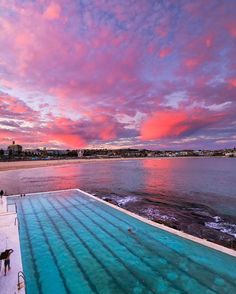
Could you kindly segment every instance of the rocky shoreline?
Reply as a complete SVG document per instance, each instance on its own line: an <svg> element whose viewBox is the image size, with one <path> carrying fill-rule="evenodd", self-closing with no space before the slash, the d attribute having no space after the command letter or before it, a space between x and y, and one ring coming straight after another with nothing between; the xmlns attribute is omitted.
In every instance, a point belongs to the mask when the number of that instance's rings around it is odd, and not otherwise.
<svg viewBox="0 0 236 294"><path fill-rule="evenodd" d="M236 218L223 215L219 215L211 208L205 205L182 201L176 201L153 197L148 195L141 198L134 198L134 196L122 197L115 195L101 196L103 195L95 195L107 201L151 220L192 235L218 244L230 248L236 250Z"/></svg>

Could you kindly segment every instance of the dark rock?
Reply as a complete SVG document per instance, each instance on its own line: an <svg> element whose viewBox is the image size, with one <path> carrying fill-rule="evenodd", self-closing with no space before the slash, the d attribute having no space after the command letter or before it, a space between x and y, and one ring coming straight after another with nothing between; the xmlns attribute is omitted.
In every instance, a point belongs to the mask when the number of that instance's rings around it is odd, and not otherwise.
<svg viewBox="0 0 236 294"><path fill-rule="evenodd" d="M111 204L118 205L118 202L111 198L103 197L105 198L101 198L105 201L111 203Z"/></svg>

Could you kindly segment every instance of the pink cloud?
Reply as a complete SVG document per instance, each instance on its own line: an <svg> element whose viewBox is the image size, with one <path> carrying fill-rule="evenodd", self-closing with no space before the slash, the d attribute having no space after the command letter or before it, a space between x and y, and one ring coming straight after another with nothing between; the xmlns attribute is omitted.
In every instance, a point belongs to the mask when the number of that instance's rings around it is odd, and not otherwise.
<svg viewBox="0 0 236 294"><path fill-rule="evenodd" d="M172 50L172 49L167 47L162 49L161 49L159 53L160 58L164 58L170 54Z"/></svg>
<svg viewBox="0 0 236 294"><path fill-rule="evenodd" d="M61 10L61 9L60 5L54 2L51 2L43 14L43 17L49 20L56 20L60 18Z"/></svg>
<svg viewBox="0 0 236 294"><path fill-rule="evenodd" d="M126 136L125 124L121 124L113 117L104 113L104 108L96 109L97 113L93 111L88 112L86 118L74 120L64 117L55 116L50 113L45 116L41 116L40 112L36 112L21 100L1 92L0 99L0 117L5 120L0 121L0 126L2 143L10 144L8 143L14 139L25 145L29 144L30 140L34 144L49 146L48 144L70 148L79 148L84 147L95 140L102 142L115 139L122 135L122 136ZM41 104L41 108L47 107L47 104Z"/></svg>
<svg viewBox="0 0 236 294"><path fill-rule="evenodd" d="M231 79L229 80L229 84L233 87L236 87L236 78Z"/></svg>
<svg viewBox="0 0 236 294"><path fill-rule="evenodd" d="M211 36L207 36L205 40L205 44L207 48L210 48L213 44L213 36L209 35Z"/></svg>
<svg viewBox="0 0 236 294"><path fill-rule="evenodd" d="M163 27L157 27L156 30L157 34L164 38L165 37L166 37L168 33L167 28Z"/></svg>
<svg viewBox="0 0 236 294"><path fill-rule="evenodd" d="M31 122L36 118L37 114L37 112L32 109L23 101L0 91L0 117L3 118L21 119L31 121Z"/></svg>
<svg viewBox="0 0 236 294"><path fill-rule="evenodd" d="M167 137L176 137L186 131L188 127L185 123L186 122L188 118L187 114L183 112L178 112L168 111L166 112L156 113L145 121L144 122L141 127L141 136L142 140L146 140L159 139Z"/></svg>
<svg viewBox="0 0 236 294"><path fill-rule="evenodd" d="M234 20L231 21L230 19L229 21L227 21L225 25L226 27L226 28L231 36L235 38L236 36L236 21Z"/></svg>
<svg viewBox="0 0 236 294"><path fill-rule="evenodd" d="M69 141L74 147L95 142L99 144L129 136L132 142L136 142L135 136L141 131L143 138L169 138L171 134L176 137L187 134L194 129L187 126L186 121L196 128L201 126L200 120L209 125L203 116L209 114L205 108L230 102L231 112L224 109L223 121L231 131L230 119L233 120L234 99L235 95L234 66L235 45L234 40L235 24L234 15L235 3L224 3L214 4L214 1L190 3L171 1L162 6L153 5L147 1L132 2L132 10L130 0L117 3L104 1L84 2L71 0L27 2L2 0L0 6L2 13L0 11L0 81L2 89L10 93L19 93L20 100L9 95L2 97L0 115L7 120L16 117L24 121L27 128L17 130L27 143L29 133L37 133L39 141L44 143L56 141L64 147ZM175 95L180 92L185 93L185 99L176 104ZM121 123L116 119L120 114L135 125ZM163 108L166 102L166 97L175 97L168 103L177 110ZM157 116L166 127L159 127L157 132L151 125L157 125ZM187 109L189 108L199 107L198 116ZM150 124L148 119L142 123L144 116L150 117ZM172 112L174 118L168 122ZM46 124L51 133L44 128ZM208 131L202 127L203 133ZM40 113L33 110L40 109ZM192 115L196 115L193 122Z"/></svg>
<svg viewBox="0 0 236 294"><path fill-rule="evenodd" d="M140 132L142 140L151 140L167 138L176 138L181 137L189 133L193 133L198 130L207 126L221 119L223 117L217 114L215 115L209 113L206 117L206 111L202 109L195 109L193 110L165 110L155 113L150 117L145 120L141 126Z"/></svg>
<svg viewBox="0 0 236 294"><path fill-rule="evenodd" d="M68 146L73 148L77 148L86 146L87 142L86 141L79 133L79 129L76 128L77 126L72 120L64 118L54 118L52 122L47 123L46 127L44 127L41 131L42 136L44 141L46 142L51 141L49 142L55 141L58 145L58 143L62 145Z"/></svg>
<svg viewBox="0 0 236 294"><path fill-rule="evenodd" d="M196 58L189 58L191 59L186 59L185 61L185 65L190 69L194 69L200 62L200 60Z"/></svg>

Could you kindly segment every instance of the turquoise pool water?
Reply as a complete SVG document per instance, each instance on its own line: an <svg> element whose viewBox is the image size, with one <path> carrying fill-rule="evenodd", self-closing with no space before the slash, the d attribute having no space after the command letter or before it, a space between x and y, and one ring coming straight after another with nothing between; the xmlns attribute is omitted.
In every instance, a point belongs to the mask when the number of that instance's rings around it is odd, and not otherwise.
<svg viewBox="0 0 236 294"><path fill-rule="evenodd" d="M99 293L103 294L110 293L201 293L236 293L236 258L224 254L149 225L127 215L76 190L60 192L44 193L22 198L14 198L17 204L20 227L20 238L24 272L26 276L27 294L75 293L73 294ZM127 232L130 227L132 232Z"/></svg>

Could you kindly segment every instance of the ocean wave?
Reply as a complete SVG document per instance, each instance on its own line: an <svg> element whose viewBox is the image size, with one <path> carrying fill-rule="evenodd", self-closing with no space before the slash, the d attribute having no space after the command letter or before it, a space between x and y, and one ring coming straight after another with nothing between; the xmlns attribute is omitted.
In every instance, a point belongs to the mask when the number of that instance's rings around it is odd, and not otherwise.
<svg viewBox="0 0 236 294"><path fill-rule="evenodd" d="M146 208L141 211L148 217L148 218L152 220L157 219L164 221L168 221L169 220L174 221L177 219L174 216L162 214L157 208Z"/></svg>
<svg viewBox="0 0 236 294"><path fill-rule="evenodd" d="M134 196L126 196L128 197L124 197L117 199L116 200L119 206L123 206L127 204L128 203L133 202L137 202L138 200L138 198Z"/></svg>
<svg viewBox="0 0 236 294"><path fill-rule="evenodd" d="M224 233L226 233L230 235L235 237L236 239L236 224L228 223L229 222L224 222L219 216L215 216L214 219L216 221L210 222L205 222L205 226L211 228L218 230Z"/></svg>

